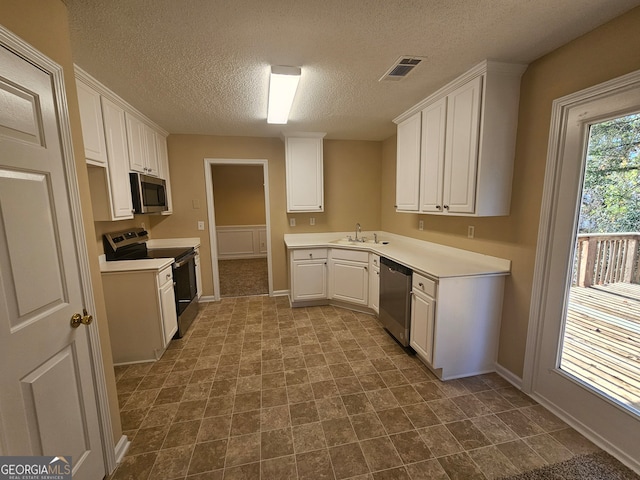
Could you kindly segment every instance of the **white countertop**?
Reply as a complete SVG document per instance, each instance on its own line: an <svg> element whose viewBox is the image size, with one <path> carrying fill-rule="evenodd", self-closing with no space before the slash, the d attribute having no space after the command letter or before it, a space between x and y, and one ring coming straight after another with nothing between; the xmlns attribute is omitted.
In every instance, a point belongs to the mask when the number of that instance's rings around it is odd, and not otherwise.
<svg viewBox="0 0 640 480"><path fill-rule="evenodd" d="M100 263L101 273L110 273L130 271L159 271L169 266L174 262L174 258L145 259L112 261L104 261L104 256L101 256Z"/></svg>
<svg viewBox="0 0 640 480"><path fill-rule="evenodd" d="M170 258L142 259L134 260L106 261L104 254L99 257L101 273L109 273L131 271L160 271L173 263L174 259ZM190 237L188 238L156 239L151 239L147 241L147 247L151 249L154 248L195 248L200 247L201 242L199 237Z"/></svg>
<svg viewBox="0 0 640 480"><path fill-rule="evenodd" d="M323 247L353 249L368 251L391 259L408 267L417 272L439 278L459 277L485 275L509 275L512 261L505 259L481 254L389 233L382 231L377 232L379 242L389 241L388 244L363 243L345 244L336 242L350 235L354 237L354 232L343 232L288 234L284 235L285 246L289 249ZM368 240L373 240L373 232L363 232L362 235Z"/></svg>

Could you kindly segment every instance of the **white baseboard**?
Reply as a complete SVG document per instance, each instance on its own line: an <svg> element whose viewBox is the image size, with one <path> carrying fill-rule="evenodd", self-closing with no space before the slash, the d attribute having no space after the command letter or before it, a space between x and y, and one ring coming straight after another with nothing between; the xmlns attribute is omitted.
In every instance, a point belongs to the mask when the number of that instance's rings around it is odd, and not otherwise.
<svg viewBox="0 0 640 480"><path fill-rule="evenodd" d="M216 301L214 296L204 296L204 295L199 298L198 303L205 303L212 302Z"/></svg>
<svg viewBox="0 0 640 480"><path fill-rule="evenodd" d="M532 398L586 438L603 450L607 452L631 469L640 474L640 459L636 459L632 458L602 437L596 432L576 419L568 413L543 397L533 392L528 394ZM522 379L496 362L496 373L520 390L522 390Z"/></svg>
<svg viewBox="0 0 640 480"><path fill-rule="evenodd" d="M116 463L120 464L131 444L131 443L126 435L122 435L120 439L115 447L115 451Z"/></svg>
<svg viewBox="0 0 640 480"><path fill-rule="evenodd" d="M532 392L530 396L537 402L555 415L600 448L614 457L629 468L640 474L640 459L633 458L631 457L590 428L562 409L561 409L544 397Z"/></svg>
<svg viewBox="0 0 640 480"><path fill-rule="evenodd" d="M289 294L289 290L279 290L277 291L273 291L273 292L272 296L276 297L277 296L288 296Z"/></svg>
<svg viewBox="0 0 640 480"><path fill-rule="evenodd" d="M497 373L506 380L514 386L520 390L522 390L522 379L501 365L496 362L495 367Z"/></svg>

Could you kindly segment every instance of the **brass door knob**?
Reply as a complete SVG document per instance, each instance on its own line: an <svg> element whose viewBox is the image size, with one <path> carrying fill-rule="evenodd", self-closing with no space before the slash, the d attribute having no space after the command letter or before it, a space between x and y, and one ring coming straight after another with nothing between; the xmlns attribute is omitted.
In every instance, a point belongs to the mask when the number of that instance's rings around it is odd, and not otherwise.
<svg viewBox="0 0 640 480"><path fill-rule="evenodd" d="M71 317L71 328L78 328L81 324L88 325L92 323L93 319L92 315L89 315L86 309L83 309L83 315L76 313Z"/></svg>

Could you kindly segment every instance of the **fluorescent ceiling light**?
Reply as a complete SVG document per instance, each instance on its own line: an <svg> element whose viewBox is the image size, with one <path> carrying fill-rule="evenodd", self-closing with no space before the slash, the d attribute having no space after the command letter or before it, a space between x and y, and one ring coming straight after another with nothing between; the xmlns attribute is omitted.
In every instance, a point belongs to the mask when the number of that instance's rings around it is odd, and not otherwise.
<svg viewBox="0 0 640 480"><path fill-rule="evenodd" d="M280 66L272 66L270 78L267 120L268 124L286 124L297 88L302 70L298 67Z"/></svg>

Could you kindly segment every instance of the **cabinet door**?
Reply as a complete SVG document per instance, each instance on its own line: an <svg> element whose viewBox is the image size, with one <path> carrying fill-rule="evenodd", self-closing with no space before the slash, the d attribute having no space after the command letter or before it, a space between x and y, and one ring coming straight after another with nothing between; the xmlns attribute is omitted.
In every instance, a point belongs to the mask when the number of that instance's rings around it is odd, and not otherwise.
<svg viewBox="0 0 640 480"><path fill-rule="evenodd" d="M416 352L419 356L432 365L433 359L433 341L435 314L435 301L432 297L423 294L414 290L412 293L412 302L410 341L410 345Z"/></svg>
<svg viewBox="0 0 640 480"><path fill-rule="evenodd" d="M177 331L178 327L177 320L176 303L173 284L173 281L168 281L160 288L159 293L162 312L162 324L164 336L164 347L166 347Z"/></svg>
<svg viewBox="0 0 640 480"><path fill-rule="evenodd" d="M293 301L299 301L325 299L327 298L327 267L325 258L320 260L302 261L294 261L292 264L292 279Z"/></svg>
<svg viewBox="0 0 640 480"><path fill-rule="evenodd" d="M380 272L379 268L375 268L370 269L369 284L369 307L373 309L377 313L379 313L379 280Z"/></svg>
<svg viewBox="0 0 640 480"><path fill-rule="evenodd" d="M100 98L99 94L81 82L76 81L77 89L82 131L85 151L85 157L89 163L100 165L107 165L107 156Z"/></svg>
<svg viewBox="0 0 640 480"><path fill-rule="evenodd" d="M396 209L403 211L418 211L419 207L420 163L421 133L421 114L417 113L399 124L397 128L397 157L396 180Z"/></svg>
<svg viewBox="0 0 640 480"><path fill-rule="evenodd" d="M134 171L146 174L146 148L145 125L137 118L126 112L126 122L128 138L128 145L130 164L130 169Z"/></svg>
<svg viewBox="0 0 640 480"><path fill-rule="evenodd" d="M202 296L202 277L200 261L201 261L198 247L196 248L195 265L196 282L197 300Z"/></svg>
<svg viewBox="0 0 640 480"><path fill-rule="evenodd" d="M479 136L481 100L482 77L478 77L451 93L448 97L446 136L443 209L451 213L475 213L476 178L479 147L478 142Z"/></svg>
<svg viewBox="0 0 640 480"><path fill-rule="evenodd" d="M104 123L105 136L109 161L109 188L112 220L117 220L129 218L133 218L133 212L131 192L129 177L129 160L126 129L125 114L122 109L106 98L102 98L102 108Z"/></svg>
<svg viewBox="0 0 640 480"><path fill-rule="evenodd" d="M156 149L158 161L158 176L165 180L168 211L162 212L163 215L167 215L173 213L172 207L171 184L170 179L168 158L167 143L167 139L162 134L155 132Z"/></svg>
<svg viewBox="0 0 640 480"><path fill-rule="evenodd" d="M420 212L441 213L443 209L443 185L445 150L446 110L447 101L445 97L424 109L422 113L422 139L421 162L420 193Z"/></svg>
<svg viewBox="0 0 640 480"><path fill-rule="evenodd" d="M287 212L323 212L324 201L323 188L323 151L322 138L315 138L287 137L285 141L287 208Z"/></svg>
<svg viewBox="0 0 640 480"><path fill-rule="evenodd" d="M356 262L352 262L340 260L331 260L329 297L332 298L366 306L368 305L368 265Z"/></svg>
<svg viewBox="0 0 640 480"><path fill-rule="evenodd" d="M152 128L145 124L143 129L145 138L146 156L145 158L146 162L146 175L159 176L159 164L158 149L156 137L156 132Z"/></svg>

